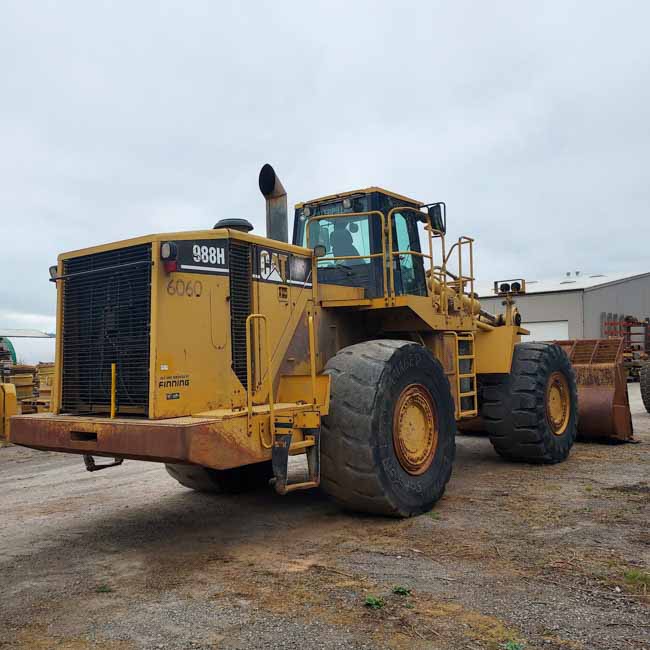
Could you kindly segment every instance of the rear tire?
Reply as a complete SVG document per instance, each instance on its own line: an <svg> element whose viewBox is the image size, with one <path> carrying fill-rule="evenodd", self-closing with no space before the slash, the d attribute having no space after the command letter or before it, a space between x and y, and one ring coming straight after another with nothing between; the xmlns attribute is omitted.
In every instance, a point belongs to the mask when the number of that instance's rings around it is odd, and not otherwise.
<svg viewBox="0 0 650 650"><path fill-rule="evenodd" d="M425 347L408 341L378 340L350 346L342 350L328 362L325 372L332 377L330 412L322 421L321 448L321 488L345 509L397 517L408 517L429 511L443 494L451 473L455 450L456 427L454 405L448 380L441 365Z"/></svg>
<svg viewBox="0 0 650 650"><path fill-rule="evenodd" d="M203 492L231 494L239 493L256 489L268 484L269 480L273 475L270 461L224 470L217 470L197 465L185 464L166 464L165 467L168 473L180 484L193 490Z"/></svg>
<svg viewBox="0 0 650 650"><path fill-rule="evenodd" d="M578 410L576 381L574 371L564 350L555 344L543 343L522 343L515 346L510 375L487 375L483 377L483 386L481 414L492 443L497 453L508 460L540 464L558 463L566 459L576 439Z"/></svg>
<svg viewBox="0 0 650 650"><path fill-rule="evenodd" d="M650 413L650 363L646 363L640 368L639 379L640 385L640 389L642 400L647 412Z"/></svg>

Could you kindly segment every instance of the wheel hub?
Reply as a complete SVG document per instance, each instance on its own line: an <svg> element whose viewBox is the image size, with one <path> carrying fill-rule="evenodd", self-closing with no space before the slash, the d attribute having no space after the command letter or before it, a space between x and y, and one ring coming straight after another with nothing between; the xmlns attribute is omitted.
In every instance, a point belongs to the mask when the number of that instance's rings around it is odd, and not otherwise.
<svg viewBox="0 0 650 650"><path fill-rule="evenodd" d="M557 371L552 373L548 380L546 394L546 414L549 425L553 433L558 436L563 434L567 428L570 417L570 395L568 382L563 373Z"/></svg>
<svg viewBox="0 0 650 650"><path fill-rule="evenodd" d="M397 402L394 413L393 426L393 443L396 455L403 469L409 474L416 475L424 473L430 466L433 460L437 446L438 439L437 416L433 401L429 392L425 387L419 384L413 384L403 390Z"/></svg>

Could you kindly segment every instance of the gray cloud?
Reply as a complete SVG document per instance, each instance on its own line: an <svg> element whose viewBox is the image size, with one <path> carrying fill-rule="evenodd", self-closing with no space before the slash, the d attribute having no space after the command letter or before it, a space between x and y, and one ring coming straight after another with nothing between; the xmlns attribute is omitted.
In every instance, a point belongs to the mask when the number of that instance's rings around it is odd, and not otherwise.
<svg viewBox="0 0 650 650"><path fill-rule="evenodd" d="M203 2L27 3L4 2L0 33L0 173L0 204L3 265L12 278L0 285L0 326L26 326L54 314L55 291L47 281L47 269L59 252L151 232L208 227L223 216L246 216L263 230L263 203L256 186L257 170L267 160L277 167L292 202L374 183L420 199L448 201L451 234L475 235L478 272L484 282L503 276L550 277L569 271L647 271L650 146L650 47L646 33L650 10L645 2L560 2L546 3L300 2L248 3Z"/></svg>

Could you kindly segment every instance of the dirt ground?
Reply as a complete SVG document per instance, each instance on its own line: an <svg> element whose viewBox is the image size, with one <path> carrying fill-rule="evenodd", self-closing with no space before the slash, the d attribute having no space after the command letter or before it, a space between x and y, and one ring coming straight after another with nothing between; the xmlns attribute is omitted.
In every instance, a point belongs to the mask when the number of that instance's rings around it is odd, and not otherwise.
<svg viewBox="0 0 650 650"><path fill-rule="evenodd" d="M496 457L486 437L459 436L457 462L446 495L430 515L399 521L345 514L316 491L277 496L270 489L246 496L222 497L193 493L174 482L160 465L126 461L120 468L87 474L79 457L8 447L0 450L0 648L313 648L568 649L579 650L650 649L650 417L641 406L638 385L630 386L638 445L577 444L568 462L550 468L510 464ZM375 598L376 610L364 604L368 597Z"/></svg>

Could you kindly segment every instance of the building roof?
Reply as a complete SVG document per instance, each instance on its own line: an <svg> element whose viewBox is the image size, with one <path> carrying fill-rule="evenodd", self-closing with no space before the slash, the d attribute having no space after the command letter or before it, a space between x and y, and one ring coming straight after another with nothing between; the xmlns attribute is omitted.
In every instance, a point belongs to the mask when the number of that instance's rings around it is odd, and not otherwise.
<svg viewBox="0 0 650 650"><path fill-rule="evenodd" d="M526 294L550 293L566 291L587 291L604 286L642 277L650 277L650 272L642 272L632 273L621 273L571 274L559 279L533 280L526 280ZM479 283L475 291L483 298L495 297L492 284Z"/></svg>
<svg viewBox="0 0 650 650"><path fill-rule="evenodd" d="M39 330L31 329L4 329L0 328L0 338L54 338L55 335L51 333L46 333Z"/></svg>

